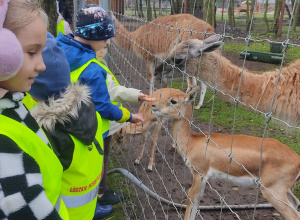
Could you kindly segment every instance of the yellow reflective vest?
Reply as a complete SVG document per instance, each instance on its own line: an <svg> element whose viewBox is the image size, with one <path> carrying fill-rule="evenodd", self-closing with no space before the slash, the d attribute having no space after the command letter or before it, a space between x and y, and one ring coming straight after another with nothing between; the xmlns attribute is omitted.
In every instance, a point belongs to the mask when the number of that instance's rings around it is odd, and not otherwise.
<svg viewBox="0 0 300 220"><path fill-rule="evenodd" d="M61 195L68 212L70 220L89 220L93 219L95 211L97 199L99 183L102 178L103 150L102 123L102 119L99 113L96 111L98 127L94 142L99 143L97 144L92 143L89 147L85 145L80 141L71 135L70 136L74 143L74 149L72 161L70 167L62 173ZM32 108L34 101L29 94L26 95L27 99L23 102L28 109Z"/></svg>
<svg viewBox="0 0 300 220"><path fill-rule="evenodd" d="M103 141L101 127L102 129L102 120L100 114L96 111L98 124L98 128L94 142L99 143L97 144L92 143L90 146L87 146L71 135L70 135L75 145L74 149L72 162L69 168L63 172L62 185L61 191L62 197L66 206L68 210L69 214L71 220L89 220L93 219L95 211L97 199L98 191L99 184L102 177L103 151Z"/></svg>
<svg viewBox="0 0 300 220"><path fill-rule="evenodd" d="M3 115L0 115L1 126L0 127L0 133L8 137L14 141L22 150L35 159L40 168L41 173L43 178L43 185L47 197L52 204L58 211L61 216L64 220L68 220L69 219L67 211L63 201L62 201L60 193L61 189L61 181L63 170L62 166L51 148L44 143L41 138L30 129L24 125L14 120Z"/></svg>
<svg viewBox="0 0 300 220"><path fill-rule="evenodd" d="M29 110L37 105L37 102L33 99L32 98L30 94L28 93L26 93L26 95L22 101L24 105L25 105L28 110Z"/></svg>
<svg viewBox="0 0 300 220"><path fill-rule="evenodd" d="M104 69L105 69L107 73L112 75L113 77L113 79L116 83L116 85L120 85L115 77L111 72L105 65L101 63L95 58L89 61L88 62L77 69L71 72L71 82L73 83L77 81L81 74L90 63L94 62L98 64ZM102 128L103 134L107 133L109 130L109 124L110 120L102 118ZM117 102L111 101L111 103L118 106L122 108L122 106L121 104ZM123 115L125 112L129 114L130 114L128 111L123 111ZM107 84L107 77L106 79L106 86ZM120 122L122 120L121 118ZM123 116L122 118L124 118Z"/></svg>
<svg viewBox="0 0 300 220"><path fill-rule="evenodd" d="M63 32L61 33L65 35L65 32L64 25L66 21L65 20L61 20L57 26L57 37L59 34L59 32Z"/></svg>

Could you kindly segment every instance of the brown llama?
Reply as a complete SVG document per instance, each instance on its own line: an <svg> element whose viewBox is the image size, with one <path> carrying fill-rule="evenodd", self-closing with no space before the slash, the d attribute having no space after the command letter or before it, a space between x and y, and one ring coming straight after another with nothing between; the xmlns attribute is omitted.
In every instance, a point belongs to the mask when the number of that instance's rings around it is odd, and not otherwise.
<svg viewBox="0 0 300 220"><path fill-rule="evenodd" d="M194 88L188 95L177 89L169 89L165 90L161 90L162 98L151 103L151 111L159 117L167 117L173 119L173 138L177 141L175 146L193 175L193 182L191 187L188 191L187 205L184 218L186 220L194 220L196 215L197 209L204 192L206 184L210 179L215 179L232 182L236 185L249 187L257 185L258 177L261 183L259 187L263 195L274 207L279 212L288 220L296 220L300 219L300 214L297 210L300 203L296 196L292 193L291 189L299 179L300 173L300 156L287 146L275 139L271 138L263 138L245 135L217 134L209 133L209 139L203 134L193 133L189 123L192 117L192 107L191 103L196 95ZM230 152L233 159L229 164L229 156ZM260 159L262 162L260 170Z"/></svg>
<svg viewBox="0 0 300 220"><path fill-rule="evenodd" d="M124 49L134 51L136 55L145 61L147 68L147 77L150 85L149 94L153 93L155 62L160 63L166 56L178 43L192 39L203 39L215 32L214 28L208 23L189 14L185 14L169 15L155 19L147 24L140 27L133 32L129 32L111 13L110 15L114 23L115 31L115 36L113 40L117 45ZM156 59L157 57L161 59Z"/></svg>
<svg viewBox="0 0 300 220"><path fill-rule="evenodd" d="M209 44L197 39L193 39L179 44L169 53L167 61L156 68L156 74L167 74L171 72L173 63L179 69L197 77L202 81L212 86L216 83L217 89L233 97L239 97L239 101L265 113L272 111L272 116L284 121L293 126L300 126L300 58L287 66L282 68L281 73L279 69L272 71L268 71L261 74L252 73L235 65L224 57L220 55L219 51L214 51L222 45L222 43L217 36L213 36L207 39ZM271 105L279 73L280 76L273 103L271 110ZM239 82L240 84L241 73L243 73L240 90L238 96ZM227 96L222 96L226 99Z"/></svg>

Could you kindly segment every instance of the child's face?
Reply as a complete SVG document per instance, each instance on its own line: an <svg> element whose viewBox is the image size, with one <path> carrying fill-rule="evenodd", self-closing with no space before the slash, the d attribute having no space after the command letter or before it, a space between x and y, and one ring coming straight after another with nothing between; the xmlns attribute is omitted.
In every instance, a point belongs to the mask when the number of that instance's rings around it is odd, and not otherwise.
<svg viewBox="0 0 300 220"><path fill-rule="evenodd" d="M8 80L4 81L0 81L0 87L8 90L14 92L27 92L31 89L31 85L34 83L34 78L38 76L39 72L44 71L46 68L42 56L42 51L46 44L47 34L47 28L45 22L39 17L35 19L29 24L21 29L17 37L20 42L22 46L23 52L24 57L22 66L18 72L17 75Z"/></svg>
<svg viewBox="0 0 300 220"><path fill-rule="evenodd" d="M108 40L93 41L91 46L95 52L99 52L98 51L108 47L110 43L110 39L106 39Z"/></svg>

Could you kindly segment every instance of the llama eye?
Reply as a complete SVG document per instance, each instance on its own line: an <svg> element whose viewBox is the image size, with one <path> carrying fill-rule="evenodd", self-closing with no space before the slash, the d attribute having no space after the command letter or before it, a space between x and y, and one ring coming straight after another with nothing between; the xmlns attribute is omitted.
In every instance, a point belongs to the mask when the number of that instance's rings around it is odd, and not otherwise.
<svg viewBox="0 0 300 220"><path fill-rule="evenodd" d="M174 64L176 65L180 65L183 61L183 59L179 59L178 57L178 59L174 58Z"/></svg>
<svg viewBox="0 0 300 220"><path fill-rule="evenodd" d="M170 103L174 105L177 104L177 101L173 99L172 100L171 98Z"/></svg>

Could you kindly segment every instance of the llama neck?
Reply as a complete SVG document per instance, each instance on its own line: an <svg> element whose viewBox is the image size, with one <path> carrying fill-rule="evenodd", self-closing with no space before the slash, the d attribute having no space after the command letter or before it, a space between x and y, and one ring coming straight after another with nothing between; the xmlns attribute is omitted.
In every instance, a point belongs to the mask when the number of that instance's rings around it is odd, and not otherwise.
<svg viewBox="0 0 300 220"><path fill-rule="evenodd" d="M115 31L116 33L114 39L113 37L114 42L118 44L118 46L122 47L124 49L129 50L131 49L132 41L134 42L133 35L133 33L129 32L116 18L114 19Z"/></svg>
<svg viewBox="0 0 300 220"><path fill-rule="evenodd" d="M191 116L192 110L191 105L188 110L188 112L186 112L185 117L178 119L173 119L173 137L177 142L177 146L180 148L181 152L182 153L186 155L187 153L188 146L189 142L189 139L188 139L191 135L191 129L189 123L190 119L191 121Z"/></svg>
<svg viewBox="0 0 300 220"><path fill-rule="evenodd" d="M206 80L212 85L214 85L215 81L218 76L217 83L217 88L225 93L235 97L239 96L239 100L256 108L261 105L261 99L264 94L265 89L268 83L269 77L265 74L260 75L249 72L244 69L243 72L242 80L240 83L241 77L242 69L233 64L228 60L224 57L220 56L219 52L215 52L207 55L209 59L205 62L210 62L210 65L204 65L210 68L209 72L211 76L208 76ZM264 105L270 107L271 97L264 100ZM266 109L261 107L261 110L265 111ZM217 76L217 70L219 75ZM217 69L219 65L219 70ZM220 62L220 65L217 64ZM209 71L208 70L203 71Z"/></svg>

